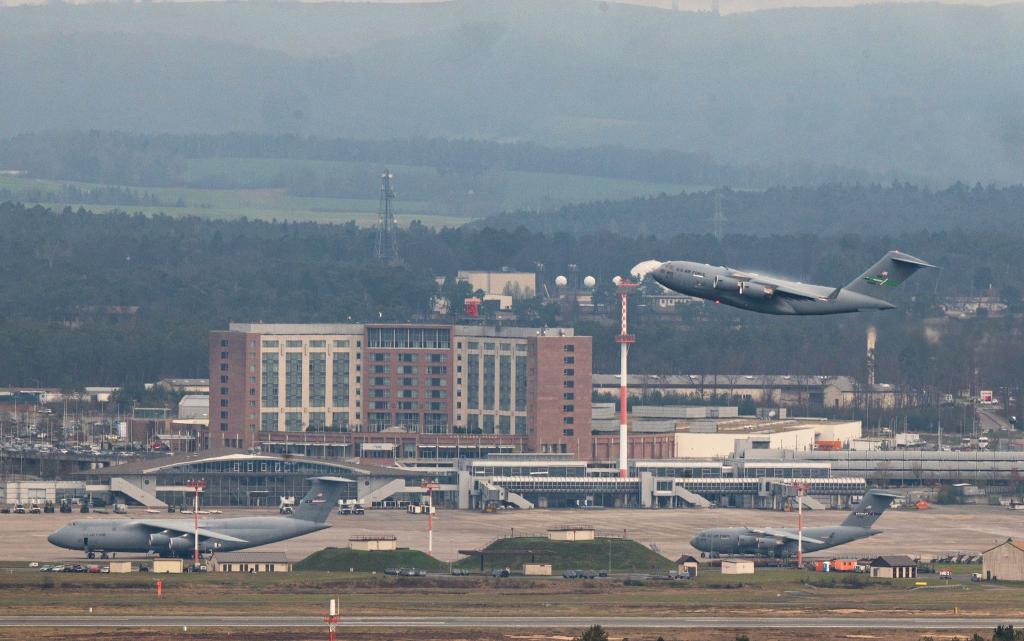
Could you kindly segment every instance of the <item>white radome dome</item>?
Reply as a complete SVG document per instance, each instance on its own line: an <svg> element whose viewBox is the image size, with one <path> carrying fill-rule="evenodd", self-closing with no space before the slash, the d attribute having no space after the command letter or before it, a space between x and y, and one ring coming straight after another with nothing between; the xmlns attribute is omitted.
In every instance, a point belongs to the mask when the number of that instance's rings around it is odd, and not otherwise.
<svg viewBox="0 0 1024 641"><path fill-rule="evenodd" d="M622 283L622 280L621 276L615 276L612 280L615 285L618 286Z"/></svg>
<svg viewBox="0 0 1024 641"><path fill-rule="evenodd" d="M590 288L594 288L597 282L594 276L589 275L584 278L583 283L585 287Z"/></svg>
<svg viewBox="0 0 1024 641"><path fill-rule="evenodd" d="M558 275L555 279L556 286L561 287L565 287L568 283L567 278L563 275Z"/></svg>

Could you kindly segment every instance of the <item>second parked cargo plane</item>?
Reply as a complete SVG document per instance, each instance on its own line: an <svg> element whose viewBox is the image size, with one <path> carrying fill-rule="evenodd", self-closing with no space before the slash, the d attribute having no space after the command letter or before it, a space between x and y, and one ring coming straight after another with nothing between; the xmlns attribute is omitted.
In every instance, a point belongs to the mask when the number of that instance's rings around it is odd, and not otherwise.
<svg viewBox="0 0 1024 641"><path fill-rule="evenodd" d="M795 556L800 535L796 528L752 527L735 527L713 528L702 531L690 541L691 545L704 553L750 555L776 557ZM872 529L872 525L890 505L894 499L903 495L870 489L840 525L808 528L803 529L803 552L815 552L879 534L880 530Z"/></svg>

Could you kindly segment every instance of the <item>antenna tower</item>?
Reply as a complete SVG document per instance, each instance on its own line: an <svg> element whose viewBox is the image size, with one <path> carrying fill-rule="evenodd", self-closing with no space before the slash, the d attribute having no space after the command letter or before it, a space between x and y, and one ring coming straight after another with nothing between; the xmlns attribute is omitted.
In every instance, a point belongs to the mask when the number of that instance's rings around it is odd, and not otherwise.
<svg viewBox="0 0 1024 641"><path fill-rule="evenodd" d="M376 244L375 249L375 257L379 260L394 263L399 261L397 246L396 226L393 208L393 203L395 196L392 184L393 174L386 168L381 177L381 182Z"/></svg>
<svg viewBox="0 0 1024 641"><path fill-rule="evenodd" d="M721 199L721 191L716 191L714 195L714 211L712 219L713 227L713 233L717 241L721 243L724 236L724 224L727 220L722 210Z"/></svg>

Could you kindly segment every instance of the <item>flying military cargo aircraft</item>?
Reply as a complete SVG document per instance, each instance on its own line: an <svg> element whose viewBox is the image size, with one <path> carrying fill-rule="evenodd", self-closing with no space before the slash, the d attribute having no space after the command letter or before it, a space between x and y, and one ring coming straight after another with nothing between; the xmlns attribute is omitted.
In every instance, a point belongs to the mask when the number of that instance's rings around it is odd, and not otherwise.
<svg viewBox="0 0 1024 641"><path fill-rule="evenodd" d="M799 534L796 528L752 527L735 527L713 528L701 531L690 541L691 545L702 552L714 555L729 554L764 556L780 558L794 556L797 551ZM830 548L881 533L871 527L896 497L901 499L902 495L878 490L869 490L840 525L808 528L803 529L803 552L813 552Z"/></svg>
<svg viewBox="0 0 1024 641"><path fill-rule="evenodd" d="M889 252L866 272L844 287L831 287L797 282L747 271L686 261L644 261L633 268L630 273L639 280L649 274L664 287L680 293L756 312L783 315L822 315L893 309L895 305L876 296L886 288L898 286L918 270L935 266L909 255L895 250Z"/></svg>
<svg viewBox="0 0 1024 641"><path fill-rule="evenodd" d="M348 480L337 477L316 477L309 491L292 514L284 516L245 517L216 519L200 519L198 532L200 552L240 550L296 537L331 527L326 522L328 516L337 503ZM85 551L89 558L114 552L145 553L167 557L188 557L192 555L196 533L194 521L177 519L115 519L93 520L73 521L47 537L52 545L69 549Z"/></svg>

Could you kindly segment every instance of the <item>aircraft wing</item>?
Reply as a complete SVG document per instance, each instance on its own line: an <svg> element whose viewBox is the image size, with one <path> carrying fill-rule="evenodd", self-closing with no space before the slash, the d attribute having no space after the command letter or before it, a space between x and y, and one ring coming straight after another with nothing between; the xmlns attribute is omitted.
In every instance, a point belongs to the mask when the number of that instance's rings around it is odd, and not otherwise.
<svg viewBox="0 0 1024 641"><path fill-rule="evenodd" d="M794 531L772 528L747 528L753 533L796 541L800 538ZM815 544L824 544L825 541L804 536L802 541Z"/></svg>
<svg viewBox="0 0 1024 641"><path fill-rule="evenodd" d="M763 283L759 280L758 283L771 288L778 294L782 294L789 297L810 300L816 300L823 301L827 298L809 289L802 288L797 284L787 284Z"/></svg>
<svg viewBox="0 0 1024 641"><path fill-rule="evenodd" d="M191 535L195 534L195 528L187 526L181 526L167 522L141 520L143 521L136 521L136 524L156 531L168 531L182 534ZM199 536L204 539L209 539L234 543L246 543L247 541L208 529L200 527L198 531Z"/></svg>

